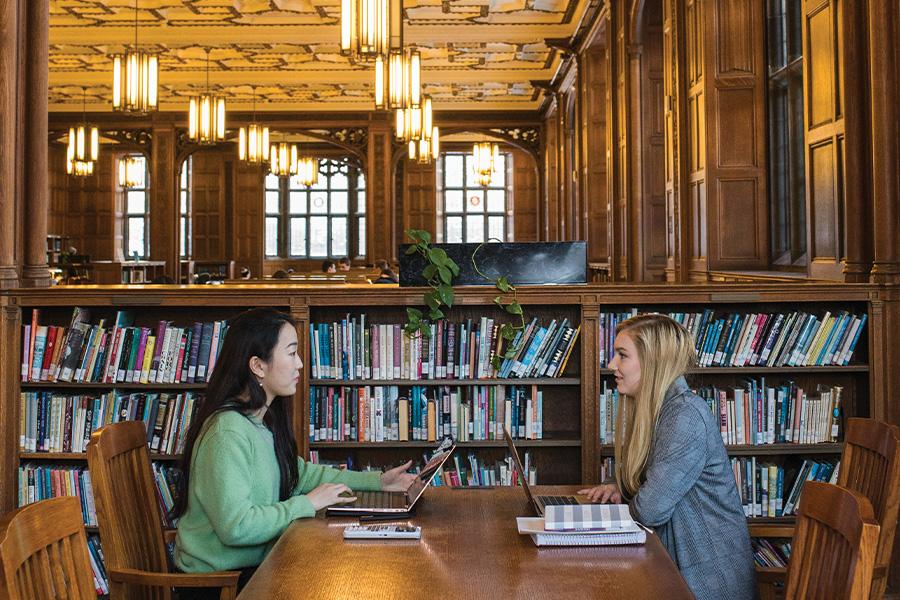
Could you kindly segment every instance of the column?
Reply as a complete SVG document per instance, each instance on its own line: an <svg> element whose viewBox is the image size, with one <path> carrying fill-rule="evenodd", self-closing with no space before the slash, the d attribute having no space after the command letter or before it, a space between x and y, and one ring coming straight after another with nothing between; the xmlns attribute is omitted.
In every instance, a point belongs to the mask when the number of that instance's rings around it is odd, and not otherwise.
<svg viewBox="0 0 900 600"><path fill-rule="evenodd" d="M10 0L0 3L0 289L15 287L19 284L15 256L16 190L16 139L17 57L18 3Z"/></svg>
<svg viewBox="0 0 900 600"><path fill-rule="evenodd" d="M36 287L49 286L50 282L46 253L46 243L49 200L48 175L48 118L49 0L29 0L26 4L25 143L25 193L21 208L25 211L25 262L22 279L25 286Z"/></svg>

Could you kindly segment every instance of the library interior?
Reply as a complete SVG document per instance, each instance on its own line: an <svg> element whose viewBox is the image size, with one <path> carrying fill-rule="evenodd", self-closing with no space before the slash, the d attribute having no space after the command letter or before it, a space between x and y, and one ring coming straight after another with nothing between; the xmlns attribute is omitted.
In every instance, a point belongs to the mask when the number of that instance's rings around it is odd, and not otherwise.
<svg viewBox="0 0 900 600"><path fill-rule="evenodd" d="M0 0L0 598L556 598L900 598L900 392L900 3L893 0Z"/></svg>

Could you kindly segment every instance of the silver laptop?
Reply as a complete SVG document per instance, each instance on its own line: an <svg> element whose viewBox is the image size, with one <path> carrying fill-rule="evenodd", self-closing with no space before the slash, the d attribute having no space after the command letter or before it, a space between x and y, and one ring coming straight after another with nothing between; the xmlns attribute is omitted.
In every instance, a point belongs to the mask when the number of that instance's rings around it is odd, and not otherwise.
<svg viewBox="0 0 900 600"><path fill-rule="evenodd" d="M528 477L511 436L504 424L503 428L504 436L513 459L516 468L521 476L522 486L529 502L535 511L540 516L544 516L544 507L548 505L566 505L591 504L586 497L582 497L571 495L557 495L549 496L545 495L535 496L531 490L528 481Z"/></svg>
<svg viewBox="0 0 900 600"><path fill-rule="evenodd" d="M434 474L439 470L454 451L455 445L450 439L446 439L438 448L408 489L404 492L362 491L353 491L357 499L351 503L330 506L327 510L327 515L338 516L354 516L376 514L402 514L410 512L433 479Z"/></svg>

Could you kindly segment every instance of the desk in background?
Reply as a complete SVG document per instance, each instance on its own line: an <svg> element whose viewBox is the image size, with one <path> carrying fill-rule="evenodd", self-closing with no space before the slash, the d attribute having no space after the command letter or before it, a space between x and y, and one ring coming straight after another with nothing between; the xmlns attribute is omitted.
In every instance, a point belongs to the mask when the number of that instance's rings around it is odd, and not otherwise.
<svg viewBox="0 0 900 600"><path fill-rule="evenodd" d="M352 519L303 519L294 522L277 543L240 595L239 600L282 600L308 598L481 598L495 600L510 598L594 598L636 600L643 598L688 599L693 598L675 565L655 535L649 535L644 546L572 547L536 547L530 537L517 534L515 517L529 514L522 490L514 488L483 490L441 488L427 490L410 522L422 527L422 541L342 541L343 525L357 522ZM539 487L542 493L573 493L574 486Z"/></svg>

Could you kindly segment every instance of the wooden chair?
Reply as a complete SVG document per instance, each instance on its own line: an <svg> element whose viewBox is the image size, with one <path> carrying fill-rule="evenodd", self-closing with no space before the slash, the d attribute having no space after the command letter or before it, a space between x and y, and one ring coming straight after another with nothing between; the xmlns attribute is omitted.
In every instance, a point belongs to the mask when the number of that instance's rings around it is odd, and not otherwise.
<svg viewBox="0 0 900 600"><path fill-rule="evenodd" d="M869 596L879 531L870 502L860 493L834 485L820 482L807 482L804 486L802 502L799 509L792 556L787 577L786 600L811 600L837 598L852 600L866 600Z"/></svg>
<svg viewBox="0 0 900 600"><path fill-rule="evenodd" d="M94 586L80 504L76 497L60 497L31 504L9 513L0 520L0 560L3 564L0 579L0 597L12 600L50 600L61 598L76 600L96 600L97 592Z"/></svg>
<svg viewBox="0 0 900 600"><path fill-rule="evenodd" d="M871 502L875 517L881 528L876 555L870 596L870 600L881 600L885 593L900 503L900 427L884 423L873 419L851 418L848 423L837 482L839 486L859 492ZM761 600L771 600L777 597L777 585L785 582L786 569L757 567L757 578ZM770 525L754 525L749 528L752 537L793 537L794 526Z"/></svg>
<svg viewBox="0 0 900 600"><path fill-rule="evenodd" d="M124 599L171 600L171 587L210 588L221 587L220 600L234 600L239 572L221 572L190 574L169 572L164 538L149 457L144 424L138 421L117 423L103 427L92 434L87 451L97 515L112 600Z"/></svg>

